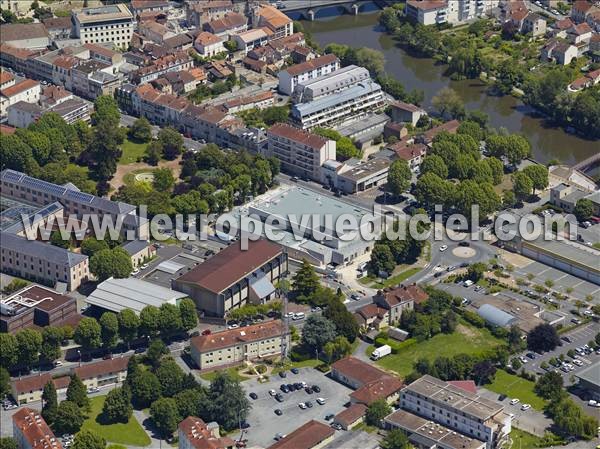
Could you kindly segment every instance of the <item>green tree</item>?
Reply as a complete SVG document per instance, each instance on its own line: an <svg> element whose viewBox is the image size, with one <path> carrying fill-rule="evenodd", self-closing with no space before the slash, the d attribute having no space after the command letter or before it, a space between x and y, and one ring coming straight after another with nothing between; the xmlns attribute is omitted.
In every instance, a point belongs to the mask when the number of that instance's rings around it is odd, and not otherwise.
<svg viewBox="0 0 600 449"><path fill-rule="evenodd" d="M359 327L353 315L346 307L341 300L336 297L329 304L324 313L324 316L330 320L335 325L337 334L344 336L351 344L355 341L359 333Z"/></svg>
<svg viewBox="0 0 600 449"><path fill-rule="evenodd" d="M368 266L369 273L374 276L379 276L379 273L385 272L389 274L392 273L395 268L396 264L393 254L389 246L384 244L375 244L371 256Z"/></svg>
<svg viewBox="0 0 600 449"><path fill-rule="evenodd" d="M292 280L292 288L294 293L300 302L308 302L312 296L316 293L320 286L319 279L312 265L307 261L303 259L302 265L295 275Z"/></svg>
<svg viewBox="0 0 600 449"><path fill-rule="evenodd" d="M523 200L529 197L533 190L533 182L526 173L521 172L517 172L512 175L513 187L513 191L518 200Z"/></svg>
<svg viewBox="0 0 600 449"><path fill-rule="evenodd" d="M166 357L161 360L155 373L162 387L162 392L164 396L171 397L175 395L181 391L183 386L183 382L185 374L172 357Z"/></svg>
<svg viewBox="0 0 600 449"><path fill-rule="evenodd" d="M152 127L149 121L144 117L136 119L130 128L128 133L130 138L138 142L149 142L152 138Z"/></svg>
<svg viewBox="0 0 600 449"><path fill-rule="evenodd" d="M196 327L198 323L198 317L194 301L190 298L184 298L178 304L181 316L182 326L184 330L188 331Z"/></svg>
<svg viewBox="0 0 600 449"><path fill-rule="evenodd" d="M118 329L118 334L123 341L129 346L133 340L137 337L138 331L140 324L140 320L133 310L129 309L124 309L117 314Z"/></svg>
<svg viewBox="0 0 600 449"><path fill-rule="evenodd" d="M147 361L154 366L158 366L162 356L168 354L168 350L164 342L160 339L154 339L150 344L147 351L146 356Z"/></svg>
<svg viewBox="0 0 600 449"><path fill-rule="evenodd" d="M140 324L139 331L141 335L147 336L153 338L157 336L159 332L160 328L160 312L158 308L152 305L148 305L143 308L140 313Z"/></svg>
<svg viewBox="0 0 600 449"><path fill-rule="evenodd" d="M6 368L2 366L0 366L0 397L4 397L9 394L10 394L11 390L11 386L10 383L11 381L10 374Z"/></svg>
<svg viewBox="0 0 600 449"><path fill-rule="evenodd" d="M481 385L488 384L492 382L495 376L497 370L493 363L488 360L484 360L475 364L472 370L472 376L477 385Z"/></svg>
<svg viewBox="0 0 600 449"><path fill-rule="evenodd" d="M579 222L583 222L589 220L593 214L593 202L586 198L584 198L577 201L573 212L575 216Z"/></svg>
<svg viewBox="0 0 600 449"><path fill-rule="evenodd" d="M467 272L467 278L474 282L478 282L479 280L483 279L484 274L487 269L487 267L484 263L478 262L469 265Z"/></svg>
<svg viewBox="0 0 600 449"><path fill-rule="evenodd" d="M119 325L116 313L110 312L104 312L101 316L99 322L101 329L101 336L103 347L111 351L116 346L118 342L119 330Z"/></svg>
<svg viewBox="0 0 600 449"><path fill-rule="evenodd" d="M120 247L117 247L112 249L102 250L93 255L90 259L90 271L101 281L105 280L111 277L118 278L128 278L133 270L131 259L128 253Z"/></svg>
<svg viewBox="0 0 600 449"><path fill-rule="evenodd" d="M172 171L168 168L159 168L153 171L154 176L153 181L153 186L156 190L161 191L170 191L173 187L175 183L175 179L173 176Z"/></svg>
<svg viewBox="0 0 600 449"><path fill-rule="evenodd" d="M333 340L336 336L335 326L333 322L323 316L317 315L310 315L307 319L303 328L302 335L302 343L313 350L318 352L322 350L323 346L327 343Z"/></svg>
<svg viewBox="0 0 600 449"><path fill-rule="evenodd" d="M58 401L56 389L52 380L50 380L45 384L42 395L42 409L41 414L45 421L50 425L55 421L56 416L58 409Z"/></svg>
<svg viewBox="0 0 600 449"><path fill-rule="evenodd" d="M210 414L212 420L217 420L225 430L230 431L238 427L240 422L245 420L251 407L246 394L239 381L225 372L220 372L211 383L208 394L210 403Z"/></svg>
<svg viewBox="0 0 600 449"><path fill-rule="evenodd" d="M157 165L161 158L163 153L163 146L161 142L156 140L151 142L146 148L145 153L145 159L148 164L153 165Z"/></svg>
<svg viewBox="0 0 600 449"><path fill-rule="evenodd" d="M414 194L417 200L421 204L426 205L433 210L434 205L443 205L449 202L454 196L455 189L453 185L447 181L444 180L434 173L430 172L422 175L418 180L415 186L415 190Z"/></svg>
<svg viewBox="0 0 600 449"><path fill-rule="evenodd" d="M563 380L562 376L558 372L550 371L539 377L536 383L535 388L535 392L541 397L548 400L552 400L559 399L563 392Z"/></svg>
<svg viewBox="0 0 600 449"><path fill-rule="evenodd" d="M0 449L19 449L17 443L17 441L12 437L1 437L0 440ZM2 15L3 19L6 13L10 11L3 10Z"/></svg>
<svg viewBox="0 0 600 449"><path fill-rule="evenodd" d="M532 181L534 195L536 189L540 190L545 189L548 185L548 168L543 165L538 164L534 165L531 165L524 168L523 171Z"/></svg>
<svg viewBox="0 0 600 449"><path fill-rule="evenodd" d="M64 337L64 332L59 328L52 326L47 326L42 328L42 342L40 350L40 358L46 362L50 363L61 357L61 343Z"/></svg>
<svg viewBox="0 0 600 449"><path fill-rule="evenodd" d="M15 336L7 333L0 333L0 366L5 367L14 367L17 363L19 356L19 351L18 342Z"/></svg>
<svg viewBox="0 0 600 449"><path fill-rule="evenodd" d="M67 434L65 433L73 434L78 433L85 419L83 412L77 404L69 400L64 400L59 404L53 427L55 431L58 435Z"/></svg>
<svg viewBox="0 0 600 449"><path fill-rule="evenodd" d="M102 411L102 417L109 423L127 423L132 415L133 409L131 403L131 396L128 387L118 387L111 390L106 397Z"/></svg>
<svg viewBox="0 0 600 449"><path fill-rule="evenodd" d="M70 248L71 244L71 239L69 238L63 238L63 237L62 233L58 230L56 230L51 232L50 238L49 240L51 245L61 248L66 249Z"/></svg>
<svg viewBox="0 0 600 449"><path fill-rule="evenodd" d="M413 447L410 443L406 434L400 429L395 429L388 432L381 442L381 449L410 449Z"/></svg>
<svg viewBox="0 0 600 449"><path fill-rule="evenodd" d="M465 107L463 101L456 91L450 88L442 88L432 99L432 105L442 116L454 119L462 119L465 115Z"/></svg>
<svg viewBox="0 0 600 449"><path fill-rule="evenodd" d="M39 331L31 329L21 329L16 335L16 339L18 347L18 359L20 364L25 367L30 368L38 362L42 343L42 337Z"/></svg>
<svg viewBox="0 0 600 449"><path fill-rule="evenodd" d="M426 157L423 161L420 168L421 174L432 173L436 175L442 179L448 179L448 168L442 157L434 154Z"/></svg>
<svg viewBox="0 0 600 449"><path fill-rule="evenodd" d="M132 399L133 404L141 408L145 408L161 397L162 391L162 386L154 373L147 371L141 371L133 380L130 384Z"/></svg>
<svg viewBox="0 0 600 449"><path fill-rule="evenodd" d="M87 237L82 241L81 246L81 252L86 255L90 257L100 251L109 249L108 243L104 240L98 240L94 237Z"/></svg>
<svg viewBox="0 0 600 449"><path fill-rule="evenodd" d="M183 390L174 396L173 398L176 402L178 409L179 416L183 419L189 416L197 416L208 420L210 419L209 410L208 394L205 388L200 387Z"/></svg>
<svg viewBox="0 0 600 449"><path fill-rule="evenodd" d="M388 176L387 188L393 195L400 196L410 186L410 182L412 177L412 173L408 164L405 160L400 159L393 162L390 166Z"/></svg>
<svg viewBox="0 0 600 449"><path fill-rule="evenodd" d="M159 322L161 335L167 338L179 332L183 329L183 325L180 310L175 304L163 303L159 309Z"/></svg>
<svg viewBox="0 0 600 449"><path fill-rule="evenodd" d="M85 429L80 432L76 434L73 442L72 449L104 449L106 446L106 440L102 436L98 435L90 430Z"/></svg>
<svg viewBox="0 0 600 449"><path fill-rule="evenodd" d="M66 395L66 400L72 402L82 408L87 410L89 407L89 399L87 395L86 387L81 380L76 374L71 374L69 384L67 388Z"/></svg>
<svg viewBox="0 0 600 449"><path fill-rule="evenodd" d="M546 352L554 350L558 346L560 345L560 339L555 328L549 324L540 324L530 331L527 337L527 348L536 352Z"/></svg>
<svg viewBox="0 0 600 449"><path fill-rule="evenodd" d="M365 418L367 424L380 427L383 419L392 412L392 409L388 403L384 399L380 399L375 401L368 407Z"/></svg>
<svg viewBox="0 0 600 449"><path fill-rule="evenodd" d="M341 335L336 337L333 341L326 343L323 348L323 351L326 355L330 364L351 354L352 352L352 346L350 342L343 336Z"/></svg>
<svg viewBox="0 0 600 449"><path fill-rule="evenodd" d="M160 130L157 137L159 142L161 142L163 151L163 157L168 160L173 160L182 153L183 149L183 137L178 131L171 127L167 127Z"/></svg>
<svg viewBox="0 0 600 449"><path fill-rule="evenodd" d="M87 351L98 348L102 345L101 326L94 318L84 317L79 323L74 333L74 339L77 344L81 345L83 349Z"/></svg>
<svg viewBox="0 0 600 449"><path fill-rule="evenodd" d="M177 428L178 424L181 419L178 412L177 404L173 398L161 398L152 403L150 410L150 414L155 426L163 438L169 437L174 433Z"/></svg>

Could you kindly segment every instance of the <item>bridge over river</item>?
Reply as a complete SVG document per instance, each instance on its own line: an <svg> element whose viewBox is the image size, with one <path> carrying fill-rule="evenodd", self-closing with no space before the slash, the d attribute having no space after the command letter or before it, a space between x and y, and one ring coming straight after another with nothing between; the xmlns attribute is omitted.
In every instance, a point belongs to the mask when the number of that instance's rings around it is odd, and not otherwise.
<svg viewBox="0 0 600 449"><path fill-rule="evenodd" d="M283 6L280 10L286 13L294 13L300 15L302 18L313 21L321 10L336 7L341 11L348 14L358 15L364 8L373 3L382 8L388 6L393 2L389 0L384 0L362 1L356 0L352 1L344 0L283 0Z"/></svg>

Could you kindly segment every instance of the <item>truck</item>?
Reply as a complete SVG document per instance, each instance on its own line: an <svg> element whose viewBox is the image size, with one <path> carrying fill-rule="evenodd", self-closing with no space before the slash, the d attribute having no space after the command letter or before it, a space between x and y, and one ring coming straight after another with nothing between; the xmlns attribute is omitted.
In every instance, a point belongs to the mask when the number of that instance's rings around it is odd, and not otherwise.
<svg viewBox="0 0 600 449"><path fill-rule="evenodd" d="M378 360L392 353L392 348L388 345L384 345L377 348L372 352L371 357L372 360Z"/></svg>

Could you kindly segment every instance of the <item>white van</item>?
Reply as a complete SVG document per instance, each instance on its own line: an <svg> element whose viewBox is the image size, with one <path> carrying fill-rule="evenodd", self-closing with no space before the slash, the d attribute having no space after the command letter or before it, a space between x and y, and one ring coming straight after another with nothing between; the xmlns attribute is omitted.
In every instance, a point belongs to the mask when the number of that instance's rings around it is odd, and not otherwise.
<svg viewBox="0 0 600 449"><path fill-rule="evenodd" d="M301 320L305 318L305 313L303 312L297 312L299 313L294 313L293 318L293 320Z"/></svg>

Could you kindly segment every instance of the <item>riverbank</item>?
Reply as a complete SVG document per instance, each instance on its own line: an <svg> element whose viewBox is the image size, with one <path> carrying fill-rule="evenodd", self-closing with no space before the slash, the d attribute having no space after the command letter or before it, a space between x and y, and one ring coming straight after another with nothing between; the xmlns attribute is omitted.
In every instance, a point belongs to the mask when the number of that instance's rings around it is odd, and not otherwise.
<svg viewBox="0 0 600 449"><path fill-rule="evenodd" d="M444 87L450 87L458 92L465 104L467 110L480 110L488 114L490 127L505 128L511 133L518 132L526 136L533 146L533 158L543 163L556 159L567 164L574 164L598 152L598 141L588 140L566 133L562 129L552 127L534 110L514 97L506 95L501 97L488 95L488 84L477 79L454 81L443 75L447 67L439 64L432 58L418 58L409 54L397 46L392 37L388 35L378 21L379 13L374 13L355 16L340 16L303 23L304 27L313 34L314 39L323 47L332 42L348 45L369 47L383 52L386 58L386 72L402 82L408 92L416 89L425 91L425 108L431 108L431 98Z"/></svg>

